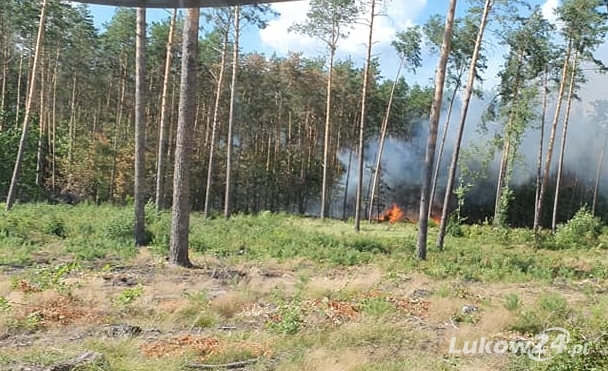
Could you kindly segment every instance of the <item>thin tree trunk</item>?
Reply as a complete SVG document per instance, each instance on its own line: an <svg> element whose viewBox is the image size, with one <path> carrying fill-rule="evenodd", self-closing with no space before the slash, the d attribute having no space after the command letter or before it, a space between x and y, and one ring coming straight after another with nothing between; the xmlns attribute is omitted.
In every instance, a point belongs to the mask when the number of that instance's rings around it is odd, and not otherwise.
<svg viewBox="0 0 608 371"><path fill-rule="evenodd" d="M191 134L194 118L196 90L196 74L197 66L199 18L200 18L199 8L188 8L186 17L183 40L179 108L174 170L173 189L173 202L169 254L169 263L187 267L192 267L188 254L189 216L190 211L189 186L189 166L190 162Z"/></svg>
<svg viewBox="0 0 608 371"><path fill-rule="evenodd" d="M543 82L543 99L540 130L539 143L539 150L537 160L537 172L535 192L535 198L533 230L535 235L535 239L538 243L538 236L537 234L540 223L540 215L536 213L538 207L542 177L542 164L544 140L545 123L546 119L546 114L548 103L549 90L548 89L548 72L545 71Z"/></svg>
<svg viewBox="0 0 608 371"><path fill-rule="evenodd" d="M608 139L608 133L604 132L604 138L603 142L598 158L598 163L596 171L596 176L594 186L593 195L592 209L591 211L593 216L595 213L597 202L599 186L600 182L601 172L603 167L603 163L605 151Z"/></svg>
<svg viewBox="0 0 608 371"><path fill-rule="evenodd" d="M233 42L233 57L231 83L230 105L229 109L228 128L227 140L226 161L226 170L224 206L224 217L228 219L231 212L231 199L232 165L233 137L234 107L236 97L236 88L238 68L239 47L240 29L240 7L235 5L234 39Z"/></svg>
<svg viewBox="0 0 608 371"><path fill-rule="evenodd" d="M448 58L450 53L454 22L454 17L456 8L457 0L450 0L442 43L441 52L438 62L435 78L435 89L430 114L429 129L424 164L422 172L422 177L420 207L418 225L417 254L418 260L425 260L427 252L428 218L430 205L428 197L429 196L436 143L437 137L437 130L440 117Z"/></svg>
<svg viewBox="0 0 608 371"><path fill-rule="evenodd" d="M543 200L550 174L552 155L559 118L564 95L570 55L572 51L572 40L569 41L563 66L557 100L557 104L552 123L548 146L543 174L535 212L535 218L538 222L535 234L537 234L540 227L540 218L542 214Z"/></svg>
<svg viewBox="0 0 608 371"><path fill-rule="evenodd" d="M329 155L330 131L331 125L331 95L333 75L333 68L335 53L335 48L332 44L330 47L328 74L326 88L326 109L324 133L323 162L322 187L320 217L322 219L326 217L328 213L328 204L327 195L328 191Z"/></svg>
<svg viewBox="0 0 608 371"><path fill-rule="evenodd" d="M6 82L8 73L8 63L3 56L3 58L0 62L0 66L2 69L2 85L0 89L0 132L4 130L5 105L6 97ZM4 55L4 51L0 52Z"/></svg>
<svg viewBox="0 0 608 371"><path fill-rule="evenodd" d="M111 172L110 176L109 193L108 197L110 201L114 201L114 194L116 174L116 164L118 151L118 147L120 134L120 127L122 119L123 110L125 98L127 66L126 60L124 63L124 67L122 67L122 74L120 92L120 97L118 102L116 123L115 128L115 134L113 144L113 150Z"/></svg>
<svg viewBox="0 0 608 371"><path fill-rule="evenodd" d="M161 107L159 129L159 138L158 142L156 183L155 202L156 210L159 211L165 209L164 200L164 187L165 185L164 178L166 163L166 158L165 154L167 146L167 119L170 102L168 98L169 82L171 71L173 51L173 42L175 25L177 14L177 9L174 9L172 15L169 28L169 33L166 48L166 56L162 90L161 97Z"/></svg>
<svg viewBox="0 0 608 371"><path fill-rule="evenodd" d="M47 66L44 65L44 60L42 60L40 70L40 85L39 108L39 128L37 150L36 175L35 180L36 186L41 187L44 180L44 176L46 152L46 145L47 141L46 136L47 117L46 96L45 92L47 76L46 69Z"/></svg>
<svg viewBox="0 0 608 371"><path fill-rule="evenodd" d="M555 232L557 220L557 213L559 202L559 196L562 176L566 142L568 125L573 97L574 89L576 82L575 80L577 69L578 52L576 50L573 57L569 89L568 93L566 111L564 121L558 161L557 177L556 181L554 203L552 217L552 231Z"/></svg>
<svg viewBox="0 0 608 371"><path fill-rule="evenodd" d="M21 54L20 59L18 74L17 81L16 102L15 119L15 125L18 125L19 121L21 101L21 83L22 79L23 63L24 56L25 55Z"/></svg>
<svg viewBox="0 0 608 371"><path fill-rule="evenodd" d="M381 159L385 142L386 135L394 94L405 60L405 58L401 58L398 68L395 80L393 82L389 96L389 98L383 120L381 130L381 134L373 175L373 179L371 185L368 220L371 222L373 217L373 206L376 190L378 184L379 172L381 163Z"/></svg>
<svg viewBox="0 0 608 371"><path fill-rule="evenodd" d="M22 163L24 155L33 99L36 83L36 78L35 77L37 73L39 60L41 52L44 35L46 15L48 0L43 0L41 7L39 26L36 42L36 47L34 53L34 59L32 69L31 78L26 105L21 136L14 168L6 201L6 210L9 211L12 207L15 201L20 173Z"/></svg>
<svg viewBox="0 0 608 371"><path fill-rule="evenodd" d="M510 179L507 179L508 168L511 167L511 160L512 128L516 113L513 107L517 105L521 79L521 72L524 55L524 51L519 49L516 77L514 84L513 96L510 103L511 107L503 135L504 137L503 147L496 188L495 205L493 223L494 226L504 225L506 221L504 219L505 215L502 215L508 210L503 210L507 205L503 201L504 192L508 190L509 182Z"/></svg>
<svg viewBox="0 0 608 371"><path fill-rule="evenodd" d="M53 83L52 114L50 135L51 145L50 144L51 152L51 189L53 193L55 192L56 180L56 138L57 108L57 91L58 71L60 51L59 45L57 48L56 58L54 66L53 79Z"/></svg>
<svg viewBox="0 0 608 371"><path fill-rule="evenodd" d="M455 99L461 83L460 79L455 86L451 97L446 116L446 120L443 129L437 160L434 171L429 199L429 210L428 217L430 218L432 215L433 208L438 179L446 141Z"/></svg>
<svg viewBox="0 0 608 371"><path fill-rule="evenodd" d="M355 231L360 232L360 222L362 214L361 208L363 189L364 154L364 143L365 137L364 132L365 126L367 93L370 70L371 56L373 36L373 28L375 16L375 12L376 0L371 0L370 18L369 29L366 58L364 71L361 104L361 113L359 129L358 160L358 175L356 199L355 212Z"/></svg>
<svg viewBox="0 0 608 371"><path fill-rule="evenodd" d="M68 136L68 160L70 167L73 163L73 154L75 135L75 129L74 129L76 121L76 88L77 84L76 75L74 75L73 80L70 114L69 126L68 131L69 131Z"/></svg>
<svg viewBox="0 0 608 371"><path fill-rule="evenodd" d="M145 138L146 126L145 118L146 98L146 33L146 8L138 7L136 15L136 45L135 68L135 149L134 202L134 213L135 223L134 228L135 246L144 246L149 242L146 237L145 228L145 149L146 140Z"/></svg>
<svg viewBox="0 0 608 371"><path fill-rule="evenodd" d="M475 82L476 72L476 66L480 51L484 33L488 21L489 13L494 3L494 0L486 0L474 48L468 75L467 85L464 96L462 109L451 161L445 192L439 232L437 242L437 247L442 251L447 224L447 219L456 173L460 148L468 111L470 101L473 91L473 87Z"/></svg>
<svg viewBox="0 0 608 371"><path fill-rule="evenodd" d="M205 194L204 211L204 216L205 218L209 217L210 202L212 183L213 175L214 153L215 144L218 127L219 106L220 104L226 59L228 39L228 31L227 29L224 38L222 47L219 76L217 80L216 95L211 133L211 139L209 145L209 153L207 173Z"/></svg>

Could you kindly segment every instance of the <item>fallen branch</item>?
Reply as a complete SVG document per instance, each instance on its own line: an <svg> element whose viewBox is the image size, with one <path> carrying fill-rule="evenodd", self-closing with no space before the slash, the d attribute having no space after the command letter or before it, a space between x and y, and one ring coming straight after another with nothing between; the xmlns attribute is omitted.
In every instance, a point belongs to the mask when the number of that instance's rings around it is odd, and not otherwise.
<svg viewBox="0 0 608 371"><path fill-rule="evenodd" d="M244 367L258 362L258 358L246 360L222 364L202 364L192 363L187 365L187 367L197 369L215 369L219 368L228 369L235 369Z"/></svg>

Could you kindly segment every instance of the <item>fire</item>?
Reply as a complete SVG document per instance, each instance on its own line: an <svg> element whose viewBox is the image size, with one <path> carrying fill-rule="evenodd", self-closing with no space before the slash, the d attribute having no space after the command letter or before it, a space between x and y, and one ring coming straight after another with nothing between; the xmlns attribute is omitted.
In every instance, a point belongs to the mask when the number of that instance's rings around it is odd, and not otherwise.
<svg viewBox="0 0 608 371"><path fill-rule="evenodd" d="M404 220L405 214L403 210L399 208L396 204L392 204L392 206L381 214L378 218L378 221L383 222L387 221L390 223L395 223L398 221Z"/></svg>

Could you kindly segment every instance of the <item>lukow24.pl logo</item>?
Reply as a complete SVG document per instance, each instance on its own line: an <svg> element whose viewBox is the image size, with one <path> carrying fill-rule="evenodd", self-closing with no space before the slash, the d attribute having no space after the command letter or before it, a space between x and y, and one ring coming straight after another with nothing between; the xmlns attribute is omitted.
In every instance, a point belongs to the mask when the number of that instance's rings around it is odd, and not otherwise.
<svg viewBox="0 0 608 371"><path fill-rule="evenodd" d="M589 354L591 349L592 343L575 343L571 341L571 337L569 331L560 327L554 327L546 329L529 340L495 340L482 337L476 340L467 340L459 344L457 337L451 337L448 354L461 354L465 355L482 354L502 354L506 353L525 354L534 361L546 361L551 359L561 353L566 353L573 357ZM604 354L608 357L608 349L603 349ZM608 336L607 333L602 336Z"/></svg>

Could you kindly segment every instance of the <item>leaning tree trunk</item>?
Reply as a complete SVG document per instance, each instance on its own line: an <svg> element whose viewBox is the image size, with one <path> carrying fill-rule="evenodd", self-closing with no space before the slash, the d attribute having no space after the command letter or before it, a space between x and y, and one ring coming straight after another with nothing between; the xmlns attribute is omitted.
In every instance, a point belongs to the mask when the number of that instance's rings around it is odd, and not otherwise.
<svg viewBox="0 0 608 371"><path fill-rule="evenodd" d="M134 234L136 246L142 246L148 243L145 231L145 125L145 77L146 57L145 53L146 41L146 9L142 7L137 8L136 33L135 79L135 159L134 194L134 214L135 219Z"/></svg>
<svg viewBox="0 0 608 371"><path fill-rule="evenodd" d="M37 73L38 66L44 35L46 15L48 0L43 0L41 7L39 26L34 54L34 59L32 68L30 84L27 97L21 136L14 168L6 201L6 210L9 211L12 207L15 201L20 173L22 163L24 155L30 118L36 79L35 77Z"/></svg>
<svg viewBox="0 0 608 371"><path fill-rule="evenodd" d="M437 135L438 125L440 118L447 63L451 48L455 12L457 0L451 0L446 18L445 28L442 42L441 53L438 62L435 78L435 89L430 114L428 137L424 163L422 171L422 179L419 217L418 226L417 254L417 258L421 260L425 260L427 251L428 217L430 206L428 195L429 197Z"/></svg>
<svg viewBox="0 0 608 371"><path fill-rule="evenodd" d="M209 217L209 213L211 192L213 174L214 154L216 135L217 137L218 125L219 108L221 97L221 91L223 83L228 41L228 30L226 30L224 37L221 55L220 69L217 81L216 93L211 133L211 137L209 145L209 152L207 173L204 206L204 216L205 218Z"/></svg>
<svg viewBox="0 0 608 371"><path fill-rule="evenodd" d="M543 174L538 195L534 218L536 222L535 234L537 234L540 227L540 219L542 214L543 200L550 173L553 149L562 104L564 95L570 55L572 51L572 40L569 40L563 67L562 72L555 111L551 128Z"/></svg>
<svg viewBox="0 0 608 371"><path fill-rule="evenodd" d="M578 52L575 50L572 63L572 69L570 78L566 109L564 121L558 161L557 177L556 182L555 193L552 217L552 231L555 232L557 219L557 213L559 202L559 197L563 168L564 157L565 151L567 132L575 84L576 71L577 67Z"/></svg>
<svg viewBox="0 0 608 371"><path fill-rule="evenodd" d="M226 159L226 177L224 207L224 216L227 220L230 216L231 204L231 188L233 139L234 106L236 93L236 88L238 68L239 45L240 29L240 7L236 5L235 10L234 37L233 46L233 60L231 82L230 103L229 110L227 142Z"/></svg>
<svg viewBox="0 0 608 371"><path fill-rule="evenodd" d="M164 202L165 186L165 176L167 141L167 118L169 111L170 100L168 98L169 83L171 72L173 49L173 38L177 13L177 9L174 9L172 15L169 27L169 33L166 48L166 56L162 90L161 97L161 107L159 129L156 181L155 200L156 210L159 211L165 208Z"/></svg>
<svg viewBox="0 0 608 371"><path fill-rule="evenodd" d="M198 36L200 13L199 8L188 8L183 33L181 74L179 106L176 141L173 186L173 201L169 253L169 262L173 264L188 267L192 266L188 252L188 244L190 201L189 196L189 172L191 141L196 102L196 80L198 45Z"/></svg>
<svg viewBox="0 0 608 371"><path fill-rule="evenodd" d="M484 33L490 11L494 2L493 0L486 0L477 36L469 70L467 85L464 96L462 109L451 161L446 185L439 232L437 242L437 247L441 250L443 247L446 230L449 207L456 175L459 153L470 101L473 91L473 87L476 75L476 66L480 51Z"/></svg>
<svg viewBox="0 0 608 371"><path fill-rule="evenodd" d="M369 196L370 204L368 218L369 222L371 222L373 217L373 205L376 189L378 182L381 159L385 142L386 135L394 94L405 59L406 58L401 58L400 64L399 64L395 80L393 82L389 96L387 106L383 120L381 130L381 135L375 165L371 186L370 197Z"/></svg>
<svg viewBox="0 0 608 371"><path fill-rule="evenodd" d="M369 31L367 48L367 52L364 70L361 105L361 113L359 129L358 158L358 173L356 199L355 212L355 231L360 231L360 223L362 212L363 177L364 163L364 141L365 137L364 133L365 125L367 92L370 69L373 34L373 27L375 15L375 10L376 0L371 0Z"/></svg>

